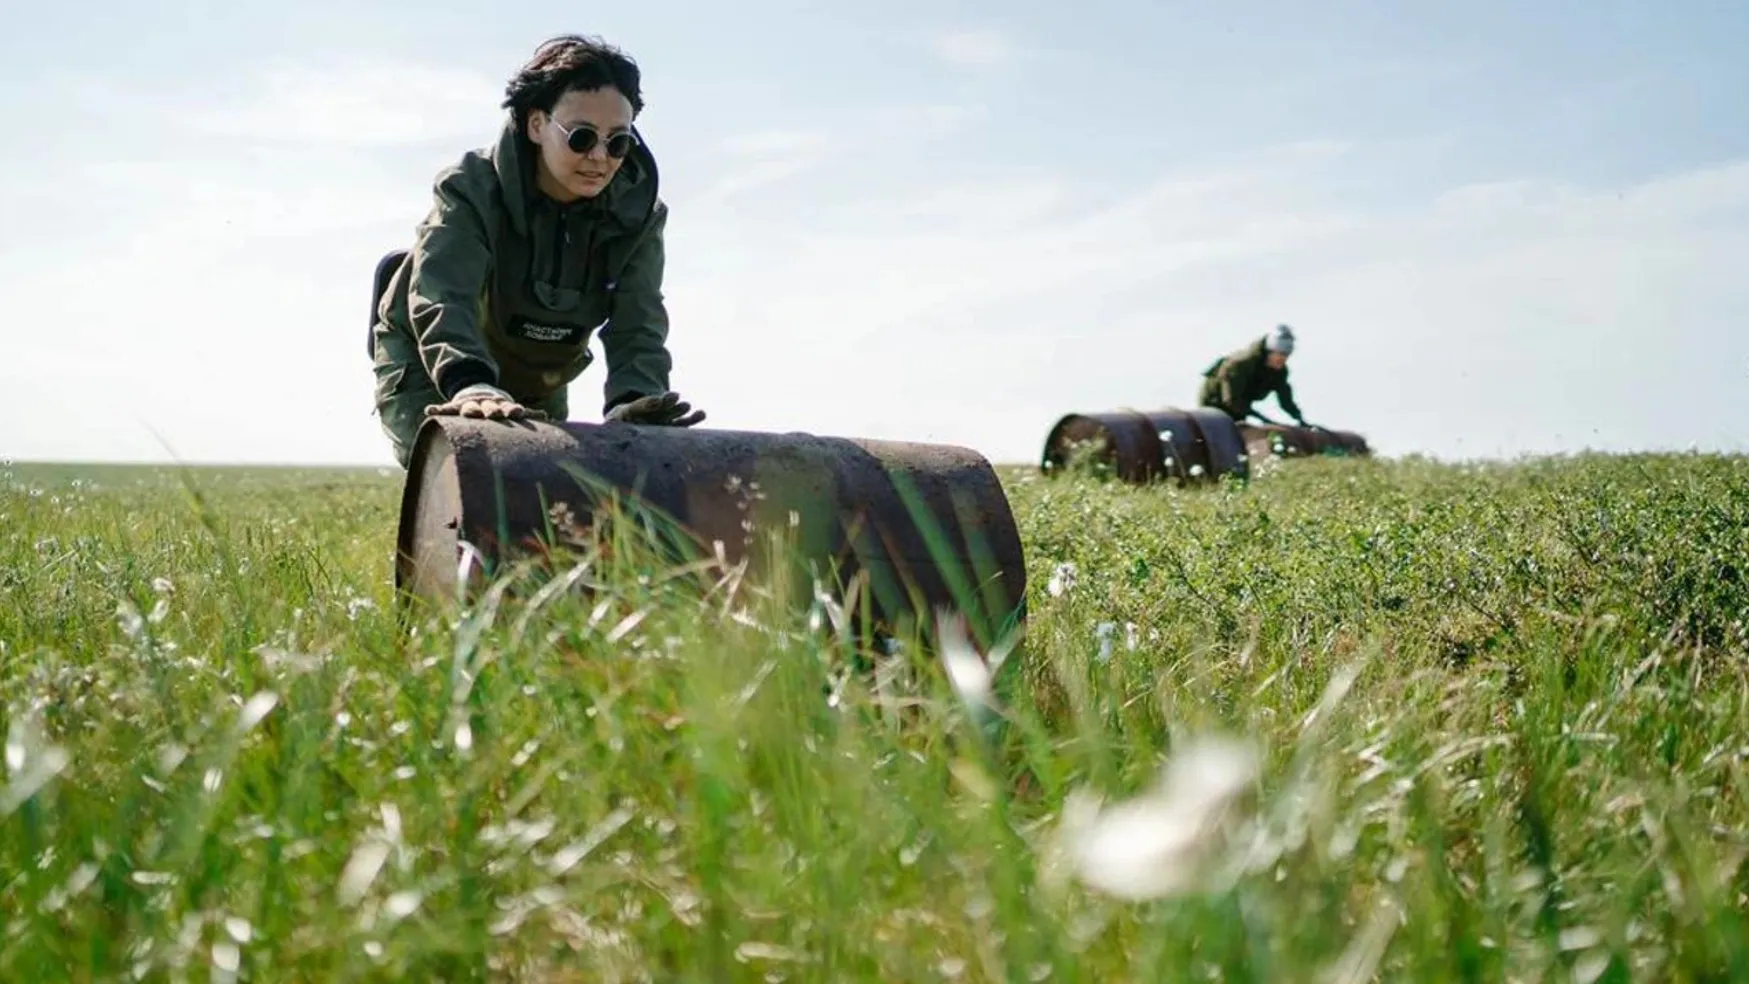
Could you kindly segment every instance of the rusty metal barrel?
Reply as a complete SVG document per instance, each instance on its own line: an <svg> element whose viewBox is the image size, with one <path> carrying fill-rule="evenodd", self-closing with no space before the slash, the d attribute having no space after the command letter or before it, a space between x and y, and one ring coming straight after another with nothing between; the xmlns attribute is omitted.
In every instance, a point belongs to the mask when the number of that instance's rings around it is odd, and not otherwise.
<svg viewBox="0 0 1749 984"><path fill-rule="evenodd" d="M1024 617L1025 561L1017 526L999 477L987 459L965 447L781 433L580 422L501 422L438 416L423 424L411 454L400 519L396 583L408 595L441 599L456 595L465 543L491 565L542 549L556 519L586 530L598 510L615 501L669 520L691 559L766 563L769 544L760 531L781 530L791 537L789 563L809 563L832 590L860 577L871 616L895 632L910 624L927 628L934 608L963 612L978 642L988 645L1002 629Z"/></svg>
<svg viewBox="0 0 1749 984"><path fill-rule="evenodd" d="M1182 486L1212 483L1230 475L1243 481L1249 474L1245 441L1234 421L1226 413L1210 408L1179 409L1171 408L1145 412L1127 408L1099 413L1071 413L1059 419L1047 437L1040 466L1047 475L1058 474L1083 455L1098 467L1108 468L1115 477L1138 485L1168 479Z"/></svg>
<svg viewBox="0 0 1749 984"><path fill-rule="evenodd" d="M1370 456L1371 450L1364 437L1351 431L1277 424L1245 423L1238 425L1250 457L1256 459L1271 457L1301 457L1323 455L1348 455L1360 457Z"/></svg>

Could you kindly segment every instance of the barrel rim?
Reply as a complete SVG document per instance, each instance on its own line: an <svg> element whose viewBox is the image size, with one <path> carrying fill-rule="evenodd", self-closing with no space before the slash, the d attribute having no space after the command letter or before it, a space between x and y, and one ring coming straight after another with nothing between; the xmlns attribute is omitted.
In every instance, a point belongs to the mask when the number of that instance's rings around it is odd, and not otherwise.
<svg viewBox="0 0 1749 984"><path fill-rule="evenodd" d="M1149 413L1129 406L1123 406L1111 410L1096 412L1071 412L1060 417L1047 434L1039 468L1047 474L1054 474L1053 462L1058 468L1067 457L1059 453L1063 431L1072 424L1081 421L1091 421L1108 440L1112 454L1114 474L1126 482L1147 482L1158 478L1164 466L1164 449ZM1132 429L1141 435L1142 447L1137 450L1141 460L1127 462L1119 445L1119 427Z"/></svg>
<svg viewBox="0 0 1749 984"><path fill-rule="evenodd" d="M1053 461L1058 468L1062 463L1061 457L1052 453L1058 450L1062 432L1073 423L1083 419L1092 420L1104 429L1104 424L1091 415L1075 412L1071 412L1060 417L1048 432L1044 443L1039 468L1049 474L1053 468Z"/></svg>
<svg viewBox="0 0 1749 984"><path fill-rule="evenodd" d="M432 444L437 440L446 438L436 417L427 417L416 432L412 448L406 465L399 512L394 573L394 583L397 594L407 591L414 560L410 552L417 513L426 484L422 479Z"/></svg>
<svg viewBox="0 0 1749 984"><path fill-rule="evenodd" d="M461 459L466 458L471 462L474 455L487 453L482 449L470 447L470 442L457 439L452 430L474 422L460 417L436 415L426 418L417 431L409 457L402 497L396 543L395 584L397 591L404 590L415 562L409 541L416 533L418 512L431 486L422 479L432 455L444 454L457 461L454 498L462 509L455 532L457 548L469 536L464 522L477 506L469 485L460 478L464 465Z"/></svg>

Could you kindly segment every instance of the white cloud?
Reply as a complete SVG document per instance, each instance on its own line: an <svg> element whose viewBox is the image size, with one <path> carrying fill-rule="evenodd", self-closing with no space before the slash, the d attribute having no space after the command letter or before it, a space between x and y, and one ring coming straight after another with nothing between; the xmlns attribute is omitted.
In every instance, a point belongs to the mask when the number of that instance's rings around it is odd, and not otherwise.
<svg viewBox="0 0 1749 984"><path fill-rule="evenodd" d="M482 141L482 133L490 137L502 122L503 81L474 72L376 57L351 57L319 62L276 60L258 68L241 98L232 104L195 110L184 122L199 134L295 145L318 143L326 146L377 147L441 141Z"/></svg>
<svg viewBox="0 0 1749 984"><path fill-rule="evenodd" d="M845 172L900 149L963 130L978 114L973 108L950 105L885 106L834 113L832 124L734 133L717 141L712 154L696 158L686 154L684 146L669 148L680 152L664 168L664 187L685 194L697 187L696 197L689 199L690 208L709 210L728 205L758 190L772 190L782 201L793 198L795 179L827 169L833 172L827 182L837 189L848 184ZM685 171L687 165L695 165L712 178L700 181Z"/></svg>
<svg viewBox="0 0 1749 984"><path fill-rule="evenodd" d="M756 158L812 153L817 152L830 144L831 136L829 131L822 129L803 130L781 129L734 134L722 141L722 150L737 157Z"/></svg>
<svg viewBox="0 0 1749 984"><path fill-rule="evenodd" d="M986 27L943 30L932 35L928 41L930 49L937 57L951 64L974 68L996 67L1012 63L1020 56L1020 48L1008 34L1000 30Z"/></svg>
<svg viewBox="0 0 1749 984"><path fill-rule="evenodd" d="M702 196L706 203L718 203L760 188L780 183L821 165L835 152L833 133L822 128L809 130L773 130L734 134L722 141L719 148L722 158L728 162L721 176L707 187Z"/></svg>

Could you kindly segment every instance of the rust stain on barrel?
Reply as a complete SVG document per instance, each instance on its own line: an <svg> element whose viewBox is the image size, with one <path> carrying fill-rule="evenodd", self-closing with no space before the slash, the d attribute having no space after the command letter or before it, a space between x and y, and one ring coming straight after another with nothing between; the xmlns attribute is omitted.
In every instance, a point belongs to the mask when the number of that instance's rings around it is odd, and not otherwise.
<svg viewBox="0 0 1749 984"><path fill-rule="evenodd" d="M1015 520L996 472L979 453L955 446L760 432L593 423L500 422L438 416L422 426L410 461L401 514L396 582L408 594L434 598L454 596L469 547L493 564L538 547L554 509L567 510L579 525L587 525L604 495L615 495L673 520L697 556L721 555L731 565L751 556L763 562L765 530L793 534L803 558L836 566L841 583L863 574L874 615L896 628L941 606L965 612L979 643L990 644L998 627L1024 616L1025 563Z"/></svg>

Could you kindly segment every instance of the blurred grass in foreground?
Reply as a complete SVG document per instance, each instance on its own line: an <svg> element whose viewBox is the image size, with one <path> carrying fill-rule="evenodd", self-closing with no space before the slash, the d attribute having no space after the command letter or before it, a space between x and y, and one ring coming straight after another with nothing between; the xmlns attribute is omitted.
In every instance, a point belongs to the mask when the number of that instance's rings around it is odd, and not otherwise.
<svg viewBox="0 0 1749 984"><path fill-rule="evenodd" d="M1302 461L1263 469L1249 487L1189 492L1007 474L1029 556L1029 631L986 700L977 657L950 648L947 668L915 646L889 657L834 631L829 609L783 610L783 587L665 578L632 543L576 557L570 575L592 591L480 603L454 624L396 625L389 582L400 477L367 472L23 468L0 469L0 980L849 980L1749 980L1748 786L1749 461L1699 456L1598 457L1465 467L1418 461ZM1164 765L1178 769L1170 789L1151 793Z"/></svg>

